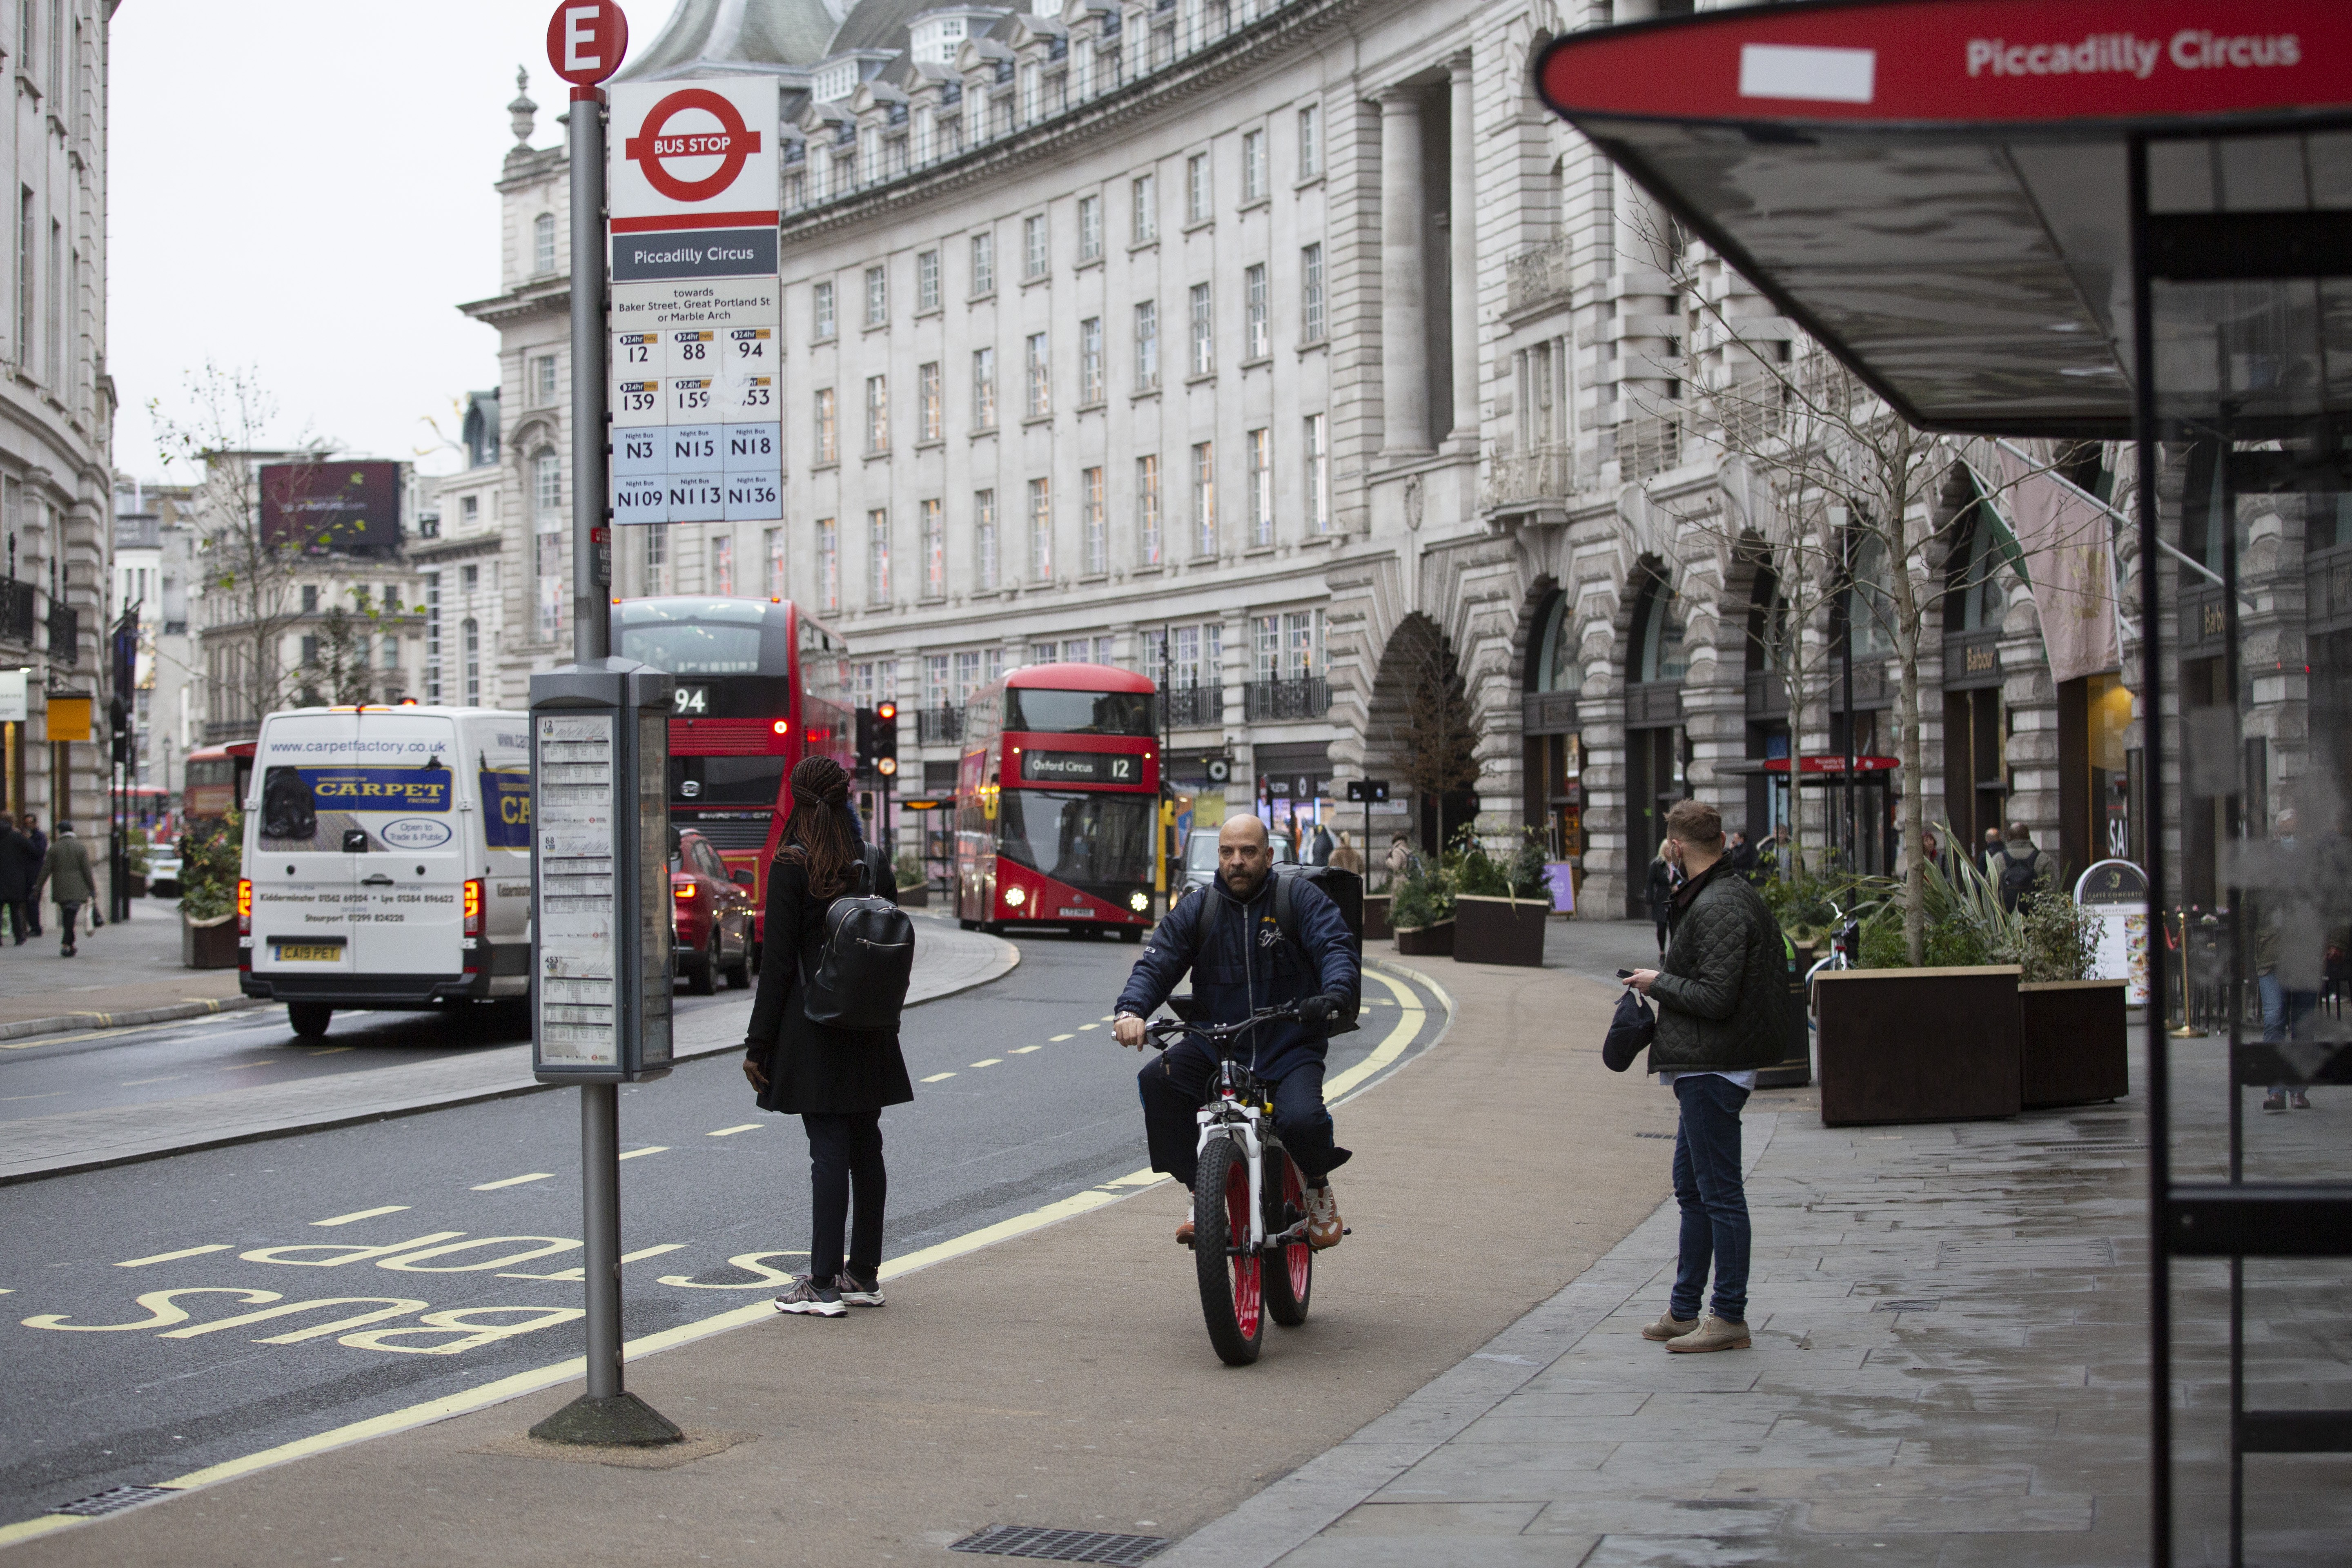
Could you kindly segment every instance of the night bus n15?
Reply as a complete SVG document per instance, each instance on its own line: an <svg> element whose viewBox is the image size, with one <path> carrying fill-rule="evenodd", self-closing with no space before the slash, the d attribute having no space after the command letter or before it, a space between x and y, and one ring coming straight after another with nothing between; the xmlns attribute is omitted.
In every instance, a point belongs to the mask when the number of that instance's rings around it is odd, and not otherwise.
<svg viewBox="0 0 2352 1568"><path fill-rule="evenodd" d="M1147 678L1101 664L1054 663L1022 668L974 692L969 700L957 792L957 914L965 929L1034 924L1097 930L1139 942L1152 918L1155 837L1160 783L1154 683Z"/></svg>
<svg viewBox="0 0 2352 1568"><path fill-rule="evenodd" d="M755 942L763 934L767 877L790 806L785 786L791 769L806 755L829 755L854 773L854 735L846 692L845 644L790 601L680 595L620 600L611 613L614 654L669 672L676 678L669 735L668 807L673 826L698 831L730 868L751 873Z"/></svg>

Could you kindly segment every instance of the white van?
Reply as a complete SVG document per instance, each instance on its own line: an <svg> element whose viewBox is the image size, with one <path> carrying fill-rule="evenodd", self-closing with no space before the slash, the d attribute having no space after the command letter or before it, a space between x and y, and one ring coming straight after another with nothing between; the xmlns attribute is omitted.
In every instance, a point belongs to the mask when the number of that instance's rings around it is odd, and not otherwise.
<svg viewBox="0 0 2352 1568"><path fill-rule="evenodd" d="M527 714L480 709L405 705L302 709L268 714L260 729L244 817L243 874L238 891L241 984L245 995L286 1003L296 1035L320 1037L336 1008L425 1010L528 999L530 951L530 733Z"/></svg>

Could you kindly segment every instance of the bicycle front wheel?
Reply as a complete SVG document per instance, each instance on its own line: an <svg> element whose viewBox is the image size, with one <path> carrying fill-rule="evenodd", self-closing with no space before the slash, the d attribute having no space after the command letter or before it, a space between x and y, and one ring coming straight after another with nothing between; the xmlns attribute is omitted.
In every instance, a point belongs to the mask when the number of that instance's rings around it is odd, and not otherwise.
<svg viewBox="0 0 2352 1568"><path fill-rule="evenodd" d="M1265 1323L1260 1257L1249 1249L1250 1229L1249 1163L1238 1140L1223 1136L1211 1139L1201 1153L1194 1186L1194 1251L1201 1300L1209 1336L1218 1355L1227 1365L1247 1365L1258 1359Z"/></svg>
<svg viewBox="0 0 2352 1568"><path fill-rule="evenodd" d="M1313 1249L1303 1238L1276 1250L1265 1260L1264 1290L1267 1311L1276 1325L1287 1327L1301 1326L1307 1319L1312 1286ZM1300 1223L1307 1215L1299 1171L1286 1152L1279 1152L1281 1177L1278 1184L1269 1183L1267 1227L1269 1234L1279 1234Z"/></svg>

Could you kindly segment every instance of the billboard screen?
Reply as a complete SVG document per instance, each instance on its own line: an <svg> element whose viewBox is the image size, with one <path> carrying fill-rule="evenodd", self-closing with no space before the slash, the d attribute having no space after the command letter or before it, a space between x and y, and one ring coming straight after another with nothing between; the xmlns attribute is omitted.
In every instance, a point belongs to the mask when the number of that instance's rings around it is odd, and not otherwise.
<svg viewBox="0 0 2352 1568"><path fill-rule="evenodd" d="M261 535L267 544L289 543L313 552L396 549L401 540L399 464L392 461L324 461L265 465L259 469Z"/></svg>

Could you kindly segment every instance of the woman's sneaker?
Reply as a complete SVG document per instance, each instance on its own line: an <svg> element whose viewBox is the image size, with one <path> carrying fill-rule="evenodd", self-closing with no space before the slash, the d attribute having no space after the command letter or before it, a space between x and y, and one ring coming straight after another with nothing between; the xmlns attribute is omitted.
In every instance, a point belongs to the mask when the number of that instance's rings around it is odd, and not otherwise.
<svg viewBox="0 0 2352 1568"><path fill-rule="evenodd" d="M835 1283L840 1300L847 1306L866 1308L879 1308L885 1305L885 1297L879 1286L878 1276L869 1281L861 1281L852 1273L845 1269L836 1277Z"/></svg>
<svg viewBox="0 0 2352 1568"><path fill-rule="evenodd" d="M839 1292L828 1285L822 1285L812 1277L799 1277L792 1289L773 1300L773 1306L781 1312L834 1318L844 1317L847 1311Z"/></svg>

